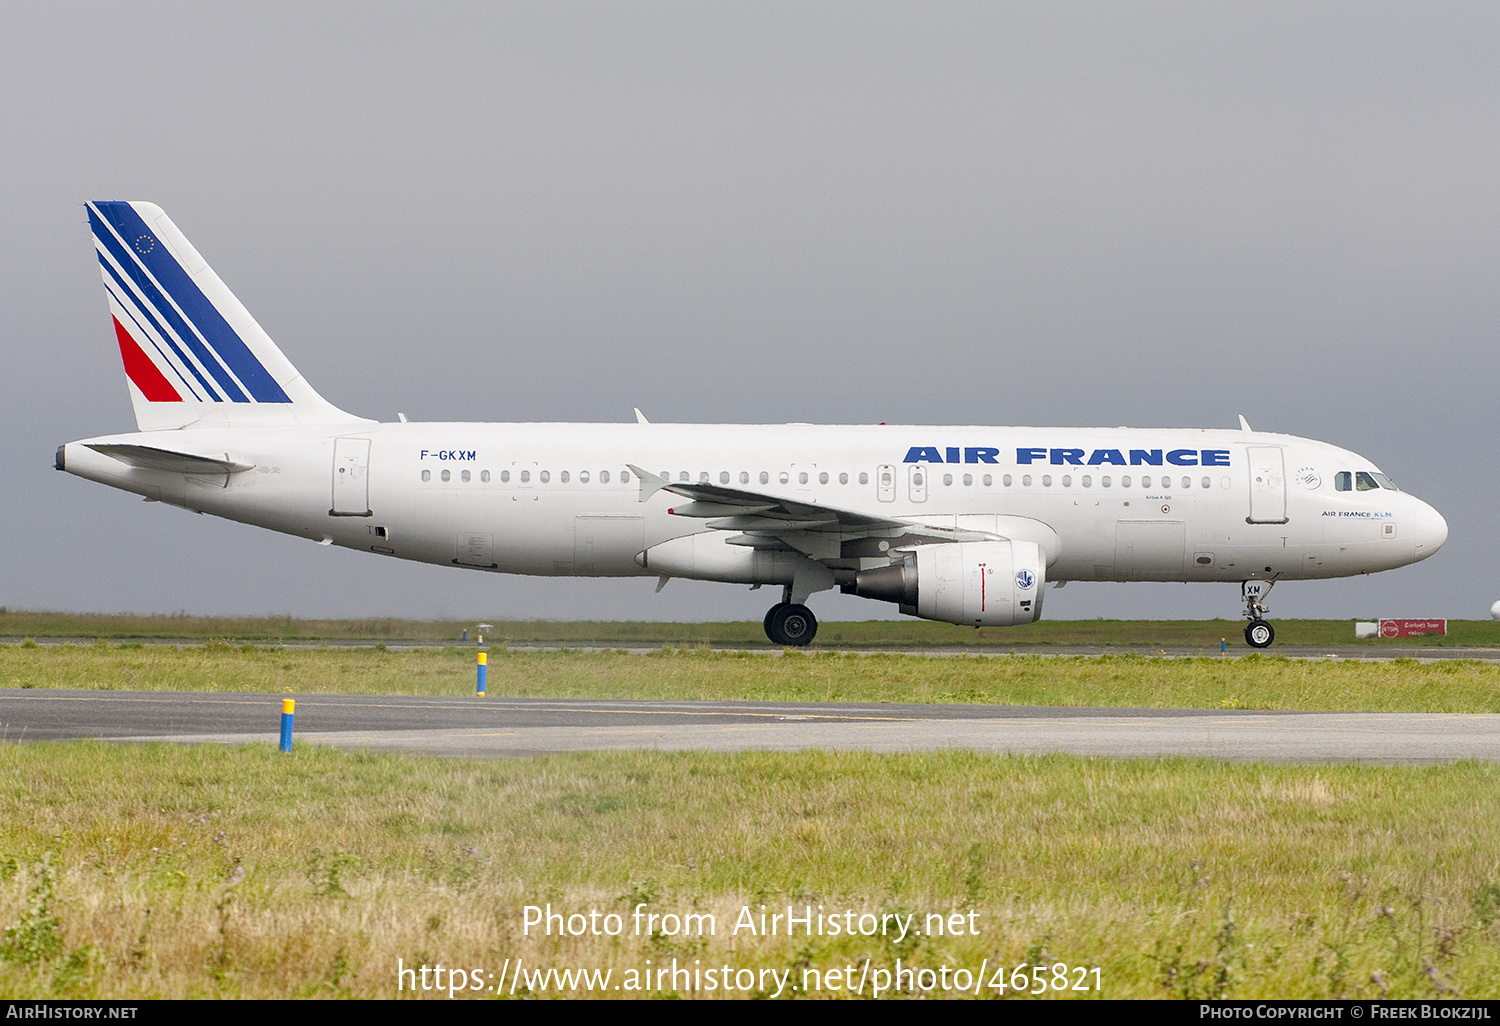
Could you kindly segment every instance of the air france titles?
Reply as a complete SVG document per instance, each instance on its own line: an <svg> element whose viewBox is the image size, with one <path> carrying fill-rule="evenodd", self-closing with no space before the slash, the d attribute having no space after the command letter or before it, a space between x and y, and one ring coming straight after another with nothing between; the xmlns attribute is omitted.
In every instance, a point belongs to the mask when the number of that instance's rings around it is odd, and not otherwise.
<svg viewBox="0 0 1500 1026"><path fill-rule="evenodd" d="M1017 447L1015 461L1017 465L1044 464L1058 466L1189 466L1226 467L1230 465L1230 449L1125 449L1109 448L1088 450L1083 448L1061 447ZM998 464L1000 451L997 447L913 446L907 452L903 463L954 464Z"/></svg>

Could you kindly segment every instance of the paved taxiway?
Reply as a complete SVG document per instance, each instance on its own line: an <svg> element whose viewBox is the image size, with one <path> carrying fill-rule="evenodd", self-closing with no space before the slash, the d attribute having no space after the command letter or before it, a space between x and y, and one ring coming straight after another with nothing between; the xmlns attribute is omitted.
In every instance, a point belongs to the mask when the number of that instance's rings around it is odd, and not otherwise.
<svg viewBox="0 0 1500 1026"><path fill-rule="evenodd" d="M1468 757L1500 760L1500 714L1301 713L1297 712L938 705L645 701L127 692L4 689L0 691L0 737L11 742L85 738L192 743L276 742L282 698L296 697L296 737L308 743L446 756L517 756L569 751L631 749L716 751L830 749L890 752L962 749L993 753L1068 753L1123 757L1178 755L1284 762L1362 761L1400 763L1445 762Z"/></svg>

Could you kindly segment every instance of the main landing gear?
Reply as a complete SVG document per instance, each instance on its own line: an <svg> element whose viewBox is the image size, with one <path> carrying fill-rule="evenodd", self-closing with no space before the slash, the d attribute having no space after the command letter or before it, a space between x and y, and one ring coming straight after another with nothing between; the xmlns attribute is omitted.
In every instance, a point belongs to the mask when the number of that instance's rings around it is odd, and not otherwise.
<svg viewBox="0 0 1500 1026"><path fill-rule="evenodd" d="M1251 648L1266 649L1273 643L1275 635L1274 627L1263 618L1268 609L1263 604L1263 600L1272 588L1274 581L1247 581L1242 583L1242 595L1246 604L1245 615L1251 620L1243 632L1247 643Z"/></svg>
<svg viewBox="0 0 1500 1026"><path fill-rule="evenodd" d="M789 602L791 588L787 588L786 600L774 605L767 613L764 620L765 632L772 643L781 646L805 646L813 640L817 630L817 621L811 610L804 605Z"/></svg>

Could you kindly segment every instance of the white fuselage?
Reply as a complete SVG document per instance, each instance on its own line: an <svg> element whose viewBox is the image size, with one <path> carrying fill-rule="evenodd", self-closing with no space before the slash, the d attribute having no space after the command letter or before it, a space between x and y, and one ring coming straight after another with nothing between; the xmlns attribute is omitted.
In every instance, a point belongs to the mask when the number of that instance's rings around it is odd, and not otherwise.
<svg viewBox="0 0 1500 1026"><path fill-rule="evenodd" d="M672 514L685 500L661 489L645 495L633 465L674 482L706 482L787 500L945 528L1027 538L1043 546L1050 581L1229 581L1333 578L1389 569L1424 559L1444 543L1448 528L1437 511L1413 495L1368 483L1379 471L1361 455L1324 443L1273 433L1217 430L775 425L370 423L332 426L209 428L125 434L71 443L59 452L60 465L71 473L176 505L320 541L411 560L507 573L594 576L655 575L639 554L674 538L714 531L703 519ZM88 446L123 443L223 459L251 470L188 474L131 466ZM879 553L853 549L824 560L828 566L866 569L884 561Z"/></svg>

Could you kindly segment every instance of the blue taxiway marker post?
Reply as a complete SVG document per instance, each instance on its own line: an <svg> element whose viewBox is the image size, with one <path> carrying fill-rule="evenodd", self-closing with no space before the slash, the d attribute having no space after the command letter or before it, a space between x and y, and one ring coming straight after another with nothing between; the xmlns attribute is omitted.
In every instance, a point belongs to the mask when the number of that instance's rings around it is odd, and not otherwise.
<svg viewBox="0 0 1500 1026"><path fill-rule="evenodd" d="M1221 654L1225 654L1226 648L1227 638L1221 637Z"/></svg>
<svg viewBox="0 0 1500 1026"><path fill-rule="evenodd" d="M280 734L280 751L289 753L292 749L292 740L295 705L295 699L284 699L282 705L282 712Z"/></svg>

